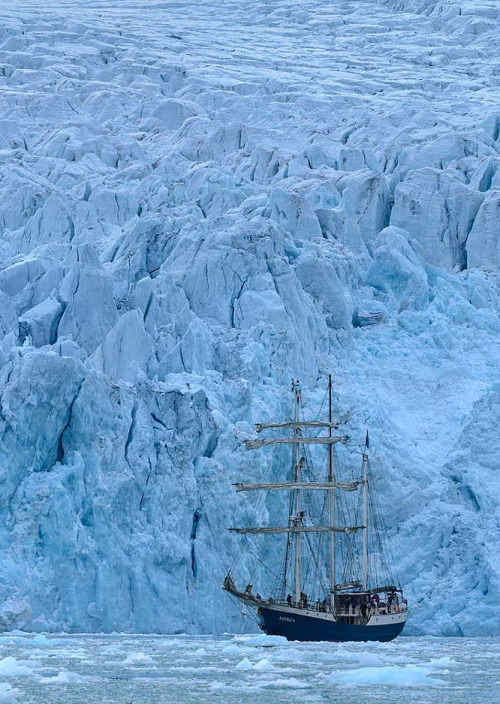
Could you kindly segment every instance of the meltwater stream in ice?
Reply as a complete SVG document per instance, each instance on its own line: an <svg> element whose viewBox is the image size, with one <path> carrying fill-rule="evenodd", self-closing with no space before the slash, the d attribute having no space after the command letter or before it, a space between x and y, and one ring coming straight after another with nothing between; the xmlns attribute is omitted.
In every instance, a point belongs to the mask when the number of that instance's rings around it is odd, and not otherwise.
<svg viewBox="0 0 500 704"><path fill-rule="evenodd" d="M32 635L3 635L0 639L0 702L21 702L25 704L73 704L78 702L106 704L184 704L204 702L279 704L299 702L338 702L343 704L376 703L461 704L495 702L495 692L500 691L500 638L402 638L392 643L349 643L345 644L288 642L281 637L257 636L214 636Z"/></svg>

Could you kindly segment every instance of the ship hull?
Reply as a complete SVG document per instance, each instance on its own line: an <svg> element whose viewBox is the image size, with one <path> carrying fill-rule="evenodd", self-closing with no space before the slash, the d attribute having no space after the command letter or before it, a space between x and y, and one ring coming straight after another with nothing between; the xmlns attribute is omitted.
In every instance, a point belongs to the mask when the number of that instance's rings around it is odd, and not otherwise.
<svg viewBox="0 0 500 704"><path fill-rule="evenodd" d="M278 635L294 641L326 641L335 642L368 641L388 642L400 635L404 628L406 620L396 620L390 623L367 625L356 625L328 619L323 620L314 616L304 615L274 608L259 607L258 612L261 623L261 628L269 635Z"/></svg>

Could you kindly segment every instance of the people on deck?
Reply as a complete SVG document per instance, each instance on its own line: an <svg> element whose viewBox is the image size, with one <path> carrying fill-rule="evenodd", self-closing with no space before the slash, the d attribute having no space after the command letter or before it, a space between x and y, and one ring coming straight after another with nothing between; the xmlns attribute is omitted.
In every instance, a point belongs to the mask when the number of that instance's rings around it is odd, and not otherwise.
<svg viewBox="0 0 500 704"><path fill-rule="evenodd" d="M292 595L290 594L288 594L286 598L287 603L290 607L292 604Z"/></svg>
<svg viewBox="0 0 500 704"><path fill-rule="evenodd" d="M251 595L252 593L253 584L249 583L246 587L244 593L246 595Z"/></svg>

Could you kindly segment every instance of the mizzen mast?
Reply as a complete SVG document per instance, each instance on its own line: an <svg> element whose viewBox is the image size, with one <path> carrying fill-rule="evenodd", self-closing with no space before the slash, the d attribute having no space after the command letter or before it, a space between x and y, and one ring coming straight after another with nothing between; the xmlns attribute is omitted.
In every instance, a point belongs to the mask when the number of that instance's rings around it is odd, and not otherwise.
<svg viewBox="0 0 500 704"><path fill-rule="evenodd" d="M363 500L363 537L362 560L362 581L363 587L366 591L368 588L368 456L367 451L369 447L369 436L367 432L362 464L363 476L362 482Z"/></svg>
<svg viewBox="0 0 500 704"><path fill-rule="evenodd" d="M294 549L295 547L295 600L297 604L301 601L301 530L295 533ZM300 386L299 382L294 380L292 383L292 390L295 395L295 423L297 424L294 430L294 437L300 441L302 433L299 423L300 395ZM301 490L299 486L295 490L295 516L292 520L295 527L298 528L302 527L301 496ZM299 484L301 479L301 467L300 444L295 444L295 482Z"/></svg>
<svg viewBox="0 0 500 704"><path fill-rule="evenodd" d="M335 525L335 480L333 444L329 444L329 454L328 477L328 481L330 485L328 494L329 502L329 526L332 527ZM329 536L329 571L330 593L330 600L332 612L335 612L335 533L331 532ZM329 378L329 438L332 438L332 379L330 373Z"/></svg>

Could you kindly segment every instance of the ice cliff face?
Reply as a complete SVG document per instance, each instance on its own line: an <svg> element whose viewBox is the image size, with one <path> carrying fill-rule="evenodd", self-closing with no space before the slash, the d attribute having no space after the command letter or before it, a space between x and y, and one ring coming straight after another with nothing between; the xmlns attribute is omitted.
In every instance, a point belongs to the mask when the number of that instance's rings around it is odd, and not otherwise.
<svg viewBox="0 0 500 704"><path fill-rule="evenodd" d="M270 476L271 456L249 457L241 444L255 422L289 415L289 378L300 377L310 409L321 402L326 373L334 372L336 410L352 437L362 439L368 425L392 546L414 610L410 627L417 632L470 635L496 633L500 625L500 562L498 558L500 424L500 114L498 110L500 11L493 3L417 0L287 3L282 0L165 4L65 1L42 6L27 1L4 9L0 40L0 625L4 628L140 631L218 631L247 627L218 587L239 549L225 527L246 519L266 521L266 507L255 498L241 499L231 492L232 480Z"/></svg>

